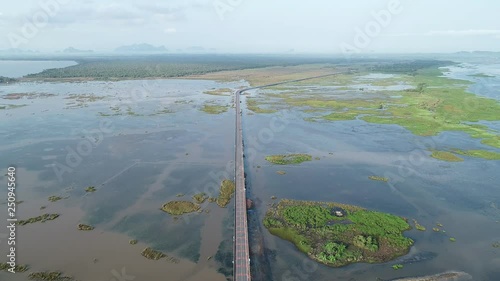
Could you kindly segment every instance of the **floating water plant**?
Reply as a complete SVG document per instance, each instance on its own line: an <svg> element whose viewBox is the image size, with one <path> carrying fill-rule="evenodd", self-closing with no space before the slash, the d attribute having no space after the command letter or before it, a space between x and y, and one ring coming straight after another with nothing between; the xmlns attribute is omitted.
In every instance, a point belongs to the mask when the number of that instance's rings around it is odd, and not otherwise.
<svg viewBox="0 0 500 281"><path fill-rule="evenodd" d="M172 201L163 205L161 209L166 212L172 215L180 215L188 213L196 212L200 209L200 205L187 201Z"/></svg>
<svg viewBox="0 0 500 281"><path fill-rule="evenodd" d="M226 207L229 203L232 197L235 192L235 184L233 181L227 180L223 180L221 184L220 189L219 195L216 201L217 205L221 207Z"/></svg>
<svg viewBox="0 0 500 281"><path fill-rule="evenodd" d="M306 161L310 161L312 160L312 156L307 154L289 154L287 155L274 155L266 156L265 159L266 160L271 163L279 165L299 164Z"/></svg>
<svg viewBox="0 0 500 281"><path fill-rule="evenodd" d="M38 222L42 222L42 223L47 221L54 220L61 215L57 214L44 214L42 215L25 220L20 220L16 223L19 225L24 225Z"/></svg>
<svg viewBox="0 0 500 281"><path fill-rule="evenodd" d="M94 227L89 225L83 224L79 224L78 227L79 230L86 231L90 231L94 229Z"/></svg>
<svg viewBox="0 0 500 281"><path fill-rule="evenodd" d="M387 182L389 181L389 179L385 177L375 176L369 176L369 179L376 181L380 181Z"/></svg>

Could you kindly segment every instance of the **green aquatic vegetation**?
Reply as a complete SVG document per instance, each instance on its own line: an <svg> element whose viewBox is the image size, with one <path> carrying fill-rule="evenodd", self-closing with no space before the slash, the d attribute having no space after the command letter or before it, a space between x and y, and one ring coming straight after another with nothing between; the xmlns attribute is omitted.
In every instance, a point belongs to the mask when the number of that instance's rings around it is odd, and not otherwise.
<svg viewBox="0 0 500 281"><path fill-rule="evenodd" d="M286 104L304 111L319 109L332 112L332 114L314 117L307 117L307 120L313 121L319 118L332 121L351 120L358 118L370 123L399 125L419 136L434 136L446 131L459 131L464 132L475 138L479 138L484 144L494 147L500 148L500 136L491 133L487 126L480 125L474 122L482 121L500 121L500 103L495 100L477 96L466 91L470 81L451 79L442 76L442 70L437 68L443 64L422 64L418 62L404 63L401 69L406 69L396 77L391 79L397 84L403 83L414 86L414 89L389 91L385 93L378 93L371 99L350 98L349 96L330 96L326 94L321 94L302 96L295 94L290 94L285 91L272 95L274 99L264 101L269 106ZM358 74L341 75L324 79L332 81L338 78L344 83L355 84L359 76L368 74L363 72ZM296 85L321 87L321 79L311 81L303 81ZM398 63L382 66L387 70L399 71L400 67ZM391 96L400 96L392 100Z"/></svg>
<svg viewBox="0 0 500 281"><path fill-rule="evenodd" d="M180 215L188 213L190 213L198 211L201 207L197 204L191 202L185 201L170 201L162 206L161 210L162 210L172 215Z"/></svg>
<svg viewBox="0 0 500 281"><path fill-rule="evenodd" d="M432 151L431 157L436 159L451 162L460 162L464 161L463 159L459 157L452 153L444 151Z"/></svg>
<svg viewBox="0 0 500 281"><path fill-rule="evenodd" d="M488 75L484 73L476 73L478 74L467 75L471 77L484 78L494 78L495 76Z"/></svg>
<svg viewBox="0 0 500 281"><path fill-rule="evenodd" d="M227 112L229 107L227 106L222 105L218 105L204 104L200 111L202 111L209 114L219 114Z"/></svg>
<svg viewBox="0 0 500 281"><path fill-rule="evenodd" d="M413 242L410 238L404 237L402 233L411 228L406 220L400 217L384 213L366 210L356 206L327 202L300 201L283 199L277 204L273 204L266 213L263 223L270 233L291 242L302 252L306 254L312 259L327 265L337 267L356 262L385 262L407 253Z"/></svg>
<svg viewBox="0 0 500 281"><path fill-rule="evenodd" d="M500 241L496 242L495 241L492 245L493 248L500 248Z"/></svg>
<svg viewBox="0 0 500 281"><path fill-rule="evenodd" d="M229 96L232 92L232 90L228 88L218 88L220 89L215 89L206 91L203 93L209 95L224 96Z"/></svg>
<svg viewBox="0 0 500 281"><path fill-rule="evenodd" d="M393 265L392 267L394 270L398 270L403 268L404 266L401 264L395 264L397 265Z"/></svg>
<svg viewBox="0 0 500 281"><path fill-rule="evenodd" d="M435 232L439 232L442 230L438 229L440 228L434 227L431 229Z"/></svg>
<svg viewBox="0 0 500 281"><path fill-rule="evenodd" d="M389 181L389 179L385 177L375 176L369 176L369 179L376 181L380 181L387 182Z"/></svg>
<svg viewBox="0 0 500 281"><path fill-rule="evenodd" d="M54 220L60 216L59 214L45 214L25 220L21 220L17 221L17 224L20 225L24 225L38 222L42 222L43 223L47 221Z"/></svg>
<svg viewBox="0 0 500 281"><path fill-rule="evenodd" d="M58 196L51 196L47 199L51 202L56 202L63 199L62 197Z"/></svg>
<svg viewBox="0 0 500 281"><path fill-rule="evenodd" d="M452 151L457 154L470 157L476 158L480 158L490 160L500 160L500 153L484 150L465 150L453 149Z"/></svg>
<svg viewBox="0 0 500 281"><path fill-rule="evenodd" d="M138 242L138 240L134 239L132 240L131 241L130 239L129 244L134 245L136 245Z"/></svg>
<svg viewBox="0 0 500 281"><path fill-rule="evenodd" d="M418 223L418 221L414 219L413 221L416 229L420 231L426 231L426 228Z"/></svg>
<svg viewBox="0 0 500 281"><path fill-rule="evenodd" d="M177 258L171 257L165 254L160 251L152 249L153 248L147 247L149 248L145 248L141 253L142 256L146 258L152 260L154 260L167 259L165 260L171 263L178 263L180 262Z"/></svg>
<svg viewBox="0 0 500 281"><path fill-rule="evenodd" d="M246 104L248 109L255 113L261 113L265 114L274 113L278 111L275 109L270 109L262 108L261 104L254 98L249 97L249 98L246 99Z"/></svg>
<svg viewBox="0 0 500 281"><path fill-rule="evenodd" d="M207 196L204 192L196 194L192 197L194 201L198 204L202 204L203 203L208 199L208 194Z"/></svg>
<svg viewBox="0 0 500 281"><path fill-rule="evenodd" d="M500 148L500 136L492 136L486 135L487 138L484 139L480 142L486 145L492 146L493 147Z"/></svg>
<svg viewBox="0 0 500 281"><path fill-rule="evenodd" d="M94 229L94 227L89 225L83 224L79 224L78 226L78 230L85 231L90 231Z"/></svg>
<svg viewBox="0 0 500 281"><path fill-rule="evenodd" d="M12 270L17 273L21 272L25 272L30 268L26 265L15 265L14 269ZM0 270L4 271L8 271L12 268L9 264L5 263L0 263Z"/></svg>
<svg viewBox="0 0 500 281"><path fill-rule="evenodd" d="M235 183L232 181L226 179L222 181L220 188L219 195L216 200L217 205L221 207L226 207L229 203L235 192Z"/></svg>
<svg viewBox="0 0 500 281"><path fill-rule="evenodd" d="M1 104L0 106L0 110L4 110L13 109L19 108L27 106L27 105L24 104L22 105L5 104L4 104Z"/></svg>
<svg viewBox="0 0 500 281"><path fill-rule="evenodd" d="M167 255L161 252L148 247L149 248L145 248L141 253L141 255L148 259L153 260L159 260L167 256Z"/></svg>
<svg viewBox="0 0 500 281"><path fill-rule="evenodd" d="M271 163L280 165L299 164L306 161L310 161L312 160L312 156L307 154L289 154L287 155L274 155L266 156L265 159L266 160Z"/></svg>
<svg viewBox="0 0 500 281"><path fill-rule="evenodd" d="M85 191L88 193L97 191L96 190L96 188L94 186L90 186L85 189Z"/></svg>
<svg viewBox="0 0 500 281"><path fill-rule="evenodd" d="M176 197L182 197L186 194L182 193L178 193L180 194L176 194Z"/></svg>
<svg viewBox="0 0 500 281"><path fill-rule="evenodd" d="M452 237L451 237L448 239L452 242L456 242L456 239Z"/></svg>
<svg viewBox="0 0 500 281"><path fill-rule="evenodd" d="M75 280L71 277L67 276L63 276L63 273L58 271L51 272L47 271L43 272L36 272L30 273L28 277L30 280L41 281L72 281Z"/></svg>
<svg viewBox="0 0 500 281"><path fill-rule="evenodd" d="M375 238L374 238L370 236L356 235L353 240L353 244L359 248L370 250L370 251L375 252L378 250L378 244Z"/></svg>
<svg viewBox="0 0 500 281"><path fill-rule="evenodd" d="M286 173L286 171L280 171L282 170L275 172L279 175L285 175Z"/></svg>

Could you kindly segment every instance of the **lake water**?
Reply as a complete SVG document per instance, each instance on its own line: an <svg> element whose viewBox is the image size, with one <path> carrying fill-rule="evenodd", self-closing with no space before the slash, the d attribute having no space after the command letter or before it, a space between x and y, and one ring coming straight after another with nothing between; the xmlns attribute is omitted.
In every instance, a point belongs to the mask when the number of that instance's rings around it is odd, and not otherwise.
<svg viewBox="0 0 500 281"><path fill-rule="evenodd" d="M18 218L24 219L47 213L60 213L60 217L53 221L19 226L17 235L19 264L29 264L33 271L60 270L80 280L99 281L119 280L116 275L124 272L136 280L227 280L219 271L217 252L230 256L232 236L232 207L222 208L205 202L204 212L187 215L178 220L159 210L163 203L173 200L191 200L191 195L203 191L215 196L221 179L234 177L231 167L234 159L234 113L231 107L227 113L212 115L199 110L206 104L231 104L233 97L204 95L204 91L216 88L236 88L247 85L241 82L225 83L211 81L173 80L65 83L21 83L0 86L0 105L20 107L0 110L0 166L18 165L18 200L25 201L18 206ZM266 254L252 257L261 272L254 280L331 280L360 281L418 276L452 270L466 271L479 281L500 281L500 250L490 246L500 239L500 162L469 158L460 163L443 162L430 158L426 146L434 146L437 150L456 146L467 149L489 148L460 132L448 132L433 138L419 137L396 125L369 124L360 120L336 122L305 122L303 112L287 109L275 114L249 114L245 108L243 114L248 192L257 207L250 211L253 251ZM341 202L416 219L427 228L426 232L412 230L404 233L416 241L409 256L431 253L426 261L409 264L397 272L390 267L398 261L381 264L356 264L341 268L331 268L312 262L289 243L269 234L260 222L271 201L271 196L292 199ZM471 78L461 69L450 72L449 77L466 77L475 82L469 89L475 93L500 100L500 93L492 85L499 85L499 78ZM267 154L308 153L321 159L295 166L272 166L263 159ZM152 247L179 259L179 264L147 260L139 254L146 247ZM0 280L28 281L27 274L0 273ZM368 175L384 175L396 180L386 183L369 180ZM79 223L93 224L97 229L89 232L76 230ZM6 253L5 230L0 232L0 252ZM53 203L46 199L53 194L69 198ZM447 233L435 233L431 230L439 221ZM0 205L0 221L6 221L6 205ZM25 97L10 99L7 94L26 93ZM95 185L97 192L86 194L84 188ZM499 122L484 122L493 128L498 128ZM496 69L492 66L474 65L474 71L481 67ZM130 239L138 239L138 245L129 245ZM286 175L275 174L279 170L286 170ZM2 192L0 197L3 202L7 193ZM449 242L449 237L457 238L455 243ZM0 182L7 182L1 172Z"/></svg>
<svg viewBox="0 0 500 281"><path fill-rule="evenodd" d="M170 280L226 280L218 271L219 266L214 258L222 241L232 239L232 233L225 230L232 215L232 207L220 208L212 202L203 204L203 213L186 215L178 220L160 210L161 205L172 200L191 200L192 195L203 192L216 197L221 179L235 177L230 167L234 159L234 112L230 110L224 114L210 115L200 110L206 102L229 105L233 97L207 95L202 93L213 88L235 88L245 85L240 83L220 83L210 81L160 80L154 81L91 82L79 83L23 83L0 86L0 104L23 106L17 108L0 110L0 165L5 168L14 163L18 168L18 200L25 201L18 206L18 218L25 219L47 213L62 214L56 221L19 226L17 235L19 264L29 264L34 271L59 270L80 280L114 280L113 272L123 271L139 280L163 280L162 275ZM180 260L178 264L148 260L139 254L148 245ZM27 280L27 275L19 274L0 273L0 280ZM92 224L96 229L86 233L77 229L78 223ZM8 99L10 93L26 93L31 95L18 99ZM53 203L46 199L53 195L69 198ZM95 185L97 192L86 194L84 188ZM2 238L0 252L6 253L7 245ZM6 221L6 204L4 212L0 212L0 220ZM130 239L138 239L139 245L129 245ZM121 108L119 114L110 108ZM7 182L3 172L0 181ZM6 193L2 193L1 198L5 201ZM84 98L92 93L94 98ZM181 199L176 194L185 194Z"/></svg>
<svg viewBox="0 0 500 281"><path fill-rule="evenodd" d="M47 69L60 68L76 65L77 63L73 61L30 61L8 60L0 60L0 76L12 78L19 78L29 74L39 73L40 72Z"/></svg>

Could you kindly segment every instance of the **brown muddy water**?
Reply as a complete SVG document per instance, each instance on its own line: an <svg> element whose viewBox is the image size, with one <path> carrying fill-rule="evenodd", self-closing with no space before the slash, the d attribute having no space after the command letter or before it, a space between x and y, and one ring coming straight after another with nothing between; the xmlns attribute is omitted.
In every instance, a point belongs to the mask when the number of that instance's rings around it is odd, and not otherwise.
<svg viewBox="0 0 500 281"><path fill-rule="evenodd" d="M23 201L17 208L17 218L25 219L48 213L61 214L56 220L17 227L17 250L18 264L28 264L31 272L42 271L59 271L78 280L100 281L121 280L227 280L218 270L222 266L215 258L221 242L231 238L232 205L222 209L214 203L205 202L202 206L203 212L185 215L178 219L160 210L162 204L172 200L191 200L192 195L203 192L216 197L221 179L234 177L231 167L234 159L234 113L229 106L228 112L220 114L208 114L200 110L205 103L231 106L232 97L205 95L204 91L216 88L238 88L244 83L218 83L210 81L159 80L155 81L91 82L77 83L23 83L0 86L0 105L23 105L0 110L0 164L4 172L10 164L17 166L17 200ZM147 247L151 247L179 260L178 264L164 260L154 261L143 258L140 252ZM28 280L28 273L15 274L0 272L0 280ZM7 245L3 229L0 244L1 262L6 261ZM81 231L76 228L79 223L89 224L96 227L91 231ZM0 220L6 223L7 205L1 204ZM47 198L53 194L66 199L51 203ZM91 193L84 192L87 186L95 186L98 191ZM4 203L8 194L2 191L0 199ZM20 98L13 99L8 94L21 94ZM3 171L0 180L6 184L7 180ZM135 246L128 242L133 239L140 241Z"/></svg>

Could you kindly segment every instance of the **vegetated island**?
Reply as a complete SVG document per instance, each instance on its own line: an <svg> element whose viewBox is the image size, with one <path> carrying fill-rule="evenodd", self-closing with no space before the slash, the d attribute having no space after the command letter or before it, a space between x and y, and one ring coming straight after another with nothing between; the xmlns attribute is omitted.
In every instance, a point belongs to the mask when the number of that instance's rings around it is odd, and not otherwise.
<svg viewBox="0 0 500 281"><path fill-rule="evenodd" d="M372 176L374 175L367 177L372 180L377 181L388 182L389 180L389 178L378 176Z"/></svg>
<svg viewBox="0 0 500 281"><path fill-rule="evenodd" d="M329 266L338 267L358 262L376 263L389 261L397 257L407 254L414 241L402 235L404 231L411 229L406 219L394 215L368 210L355 206L329 202L302 201L283 199L278 204L274 204L267 212L263 222L265 227L274 235L291 242L302 252L308 255L311 259Z"/></svg>
<svg viewBox="0 0 500 281"><path fill-rule="evenodd" d="M310 161L312 160L312 156L307 154L288 154L286 155L274 155L266 156L265 159L267 161L274 164L280 165L299 164L303 162Z"/></svg>

